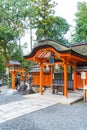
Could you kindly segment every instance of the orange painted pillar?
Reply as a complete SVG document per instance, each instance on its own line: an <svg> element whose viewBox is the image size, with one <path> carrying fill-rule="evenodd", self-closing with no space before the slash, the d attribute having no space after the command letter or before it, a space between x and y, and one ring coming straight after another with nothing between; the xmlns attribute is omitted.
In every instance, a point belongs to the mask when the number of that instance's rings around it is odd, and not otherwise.
<svg viewBox="0 0 87 130"><path fill-rule="evenodd" d="M14 72L13 71L12 76L12 88L13 90L17 87L15 86L16 76Z"/></svg>
<svg viewBox="0 0 87 130"><path fill-rule="evenodd" d="M64 64L64 96L67 97L68 95L68 89L67 91L68 87L68 79L67 68L67 64Z"/></svg>
<svg viewBox="0 0 87 130"><path fill-rule="evenodd" d="M40 94L44 93L42 91L42 89L43 85L42 87L43 83L42 85L43 77L43 68L41 64L40 67Z"/></svg>
<svg viewBox="0 0 87 130"><path fill-rule="evenodd" d="M52 86L53 82L53 74L52 65L51 67L50 70L51 68L50 73L50 77L51 89L53 85Z"/></svg>
<svg viewBox="0 0 87 130"><path fill-rule="evenodd" d="M87 84L87 71L86 73L86 86Z"/></svg>
<svg viewBox="0 0 87 130"><path fill-rule="evenodd" d="M76 91L77 85L77 74L75 70L74 72L74 91Z"/></svg>
<svg viewBox="0 0 87 130"><path fill-rule="evenodd" d="M18 70L11 70L9 71L12 76L12 89L14 90L16 88L15 83L16 79L16 75L18 72Z"/></svg>
<svg viewBox="0 0 87 130"><path fill-rule="evenodd" d="M76 87L78 88L79 80L79 78L77 74L77 78L76 85L77 83Z"/></svg>

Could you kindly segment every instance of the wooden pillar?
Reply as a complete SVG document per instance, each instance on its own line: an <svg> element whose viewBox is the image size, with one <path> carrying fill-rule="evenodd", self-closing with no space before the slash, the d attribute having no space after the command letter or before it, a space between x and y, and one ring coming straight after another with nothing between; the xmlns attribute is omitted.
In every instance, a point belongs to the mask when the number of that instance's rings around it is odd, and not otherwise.
<svg viewBox="0 0 87 130"><path fill-rule="evenodd" d="M16 88L15 83L16 79L16 75L18 71L14 70L11 70L10 72L12 76L12 89L14 90Z"/></svg>
<svg viewBox="0 0 87 130"><path fill-rule="evenodd" d="M16 75L18 72L18 70L11 70L9 71L12 76L12 89L14 90L16 88L15 83L16 79Z"/></svg>
<svg viewBox="0 0 87 130"><path fill-rule="evenodd" d="M15 85L16 77L15 73L12 73L12 88L13 90L17 87Z"/></svg>
<svg viewBox="0 0 87 130"><path fill-rule="evenodd" d="M76 88L80 87L79 86L79 76L77 74L76 79Z"/></svg>
<svg viewBox="0 0 87 130"><path fill-rule="evenodd" d="M67 68L67 64L64 63L64 96L67 97L68 95L68 79Z"/></svg>
<svg viewBox="0 0 87 130"><path fill-rule="evenodd" d="M86 86L87 84L87 71L86 73Z"/></svg>
<svg viewBox="0 0 87 130"><path fill-rule="evenodd" d="M50 81L51 85L51 89L53 85L52 86L53 82L53 68L52 67L54 66L51 66L50 70L51 68L50 73L50 77L51 83Z"/></svg>
<svg viewBox="0 0 87 130"><path fill-rule="evenodd" d="M43 78L43 68L41 64L40 66L40 94L44 93L43 92L42 90L43 84L42 85Z"/></svg>
<svg viewBox="0 0 87 130"><path fill-rule="evenodd" d="M76 91L77 85L77 74L75 70L74 72L74 91Z"/></svg>

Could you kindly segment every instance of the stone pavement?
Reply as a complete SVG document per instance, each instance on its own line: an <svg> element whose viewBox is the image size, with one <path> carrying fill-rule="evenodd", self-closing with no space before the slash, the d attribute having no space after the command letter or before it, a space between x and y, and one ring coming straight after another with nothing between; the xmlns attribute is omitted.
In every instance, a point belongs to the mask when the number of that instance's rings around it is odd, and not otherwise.
<svg viewBox="0 0 87 130"><path fill-rule="evenodd" d="M24 99L20 101L19 100L14 102L12 102L5 104L0 105L0 123L7 121L12 119L26 114L29 113L42 109L47 107L58 103L65 104L71 104L77 101L82 99L83 98L83 94L82 92L70 93L69 94L68 98L66 98L62 95L61 94L59 95L54 95L52 94L50 89L49 89L42 95L39 94L39 93L27 95L20 95L24 97ZM3 93L2 96L4 96ZM8 99L8 96L7 97Z"/></svg>
<svg viewBox="0 0 87 130"><path fill-rule="evenodd" d="M30 98L32 99L27 99L19 101L13 102L8 104L0 105L0 123L4 122L8 120L10 120L17 117L24 115L28 113L35 112L33 111L40 110L41 109L55 104L56 102L40 100L38 99L39 100L35 99L34 99Z"/></svg>
<svg viewBox="0 0 87 130"><path fill-rule="evenodd" d="M28 95L23 96L26 98L38 99L37 100L39 99L44 100L50 102L50 101L53 102L62 104L66 104L69 105L74 103L83 99L83 92L82 91L78 91L78 90L75 92L71 91L68 93L68 97L67 98L63 96L61 92L58 94L52 94L51 90L49 87L43 94L42 96L40 93L39 93Z"/></svg>

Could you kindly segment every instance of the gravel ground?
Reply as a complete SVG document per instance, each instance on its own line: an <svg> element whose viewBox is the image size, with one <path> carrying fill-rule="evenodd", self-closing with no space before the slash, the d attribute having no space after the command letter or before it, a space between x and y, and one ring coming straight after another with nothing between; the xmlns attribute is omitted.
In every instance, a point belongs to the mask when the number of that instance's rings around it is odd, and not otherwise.
<svg viewBox="0 0 87 130"><path fill-rule="evenodd" d="M7 94L7 92L2 93L4 92L0 92L0 105L6 104L12 102L19 101L24 99L26 98L22 98L24 97L18 93L16 94Z"/></svg>
<svg viewBox="0 0 87 130"><path fill-rule="evenodd" d="M47 108L28 114L25 115L8 121L1 124L0 125L0 130L87 130L87 104L82 102L79 102L81 103L77 103L72 105L67 105L57 104Z"/></svg>

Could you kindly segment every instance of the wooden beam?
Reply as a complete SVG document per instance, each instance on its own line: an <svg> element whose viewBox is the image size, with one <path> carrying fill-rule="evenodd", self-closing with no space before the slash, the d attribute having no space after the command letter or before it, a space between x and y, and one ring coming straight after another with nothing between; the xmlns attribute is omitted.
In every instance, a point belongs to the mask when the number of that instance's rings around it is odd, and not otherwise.
<svg viewBox="0 0 87 130"><path fill-rule="evenodd" d="M62 59L63 58L67 58L68 60L71 59L72 59L78 62L80 61L85 62L87 62L87 58L85 58L71 54L69 54L63 53L65 54L61 54Z"/></svg>

